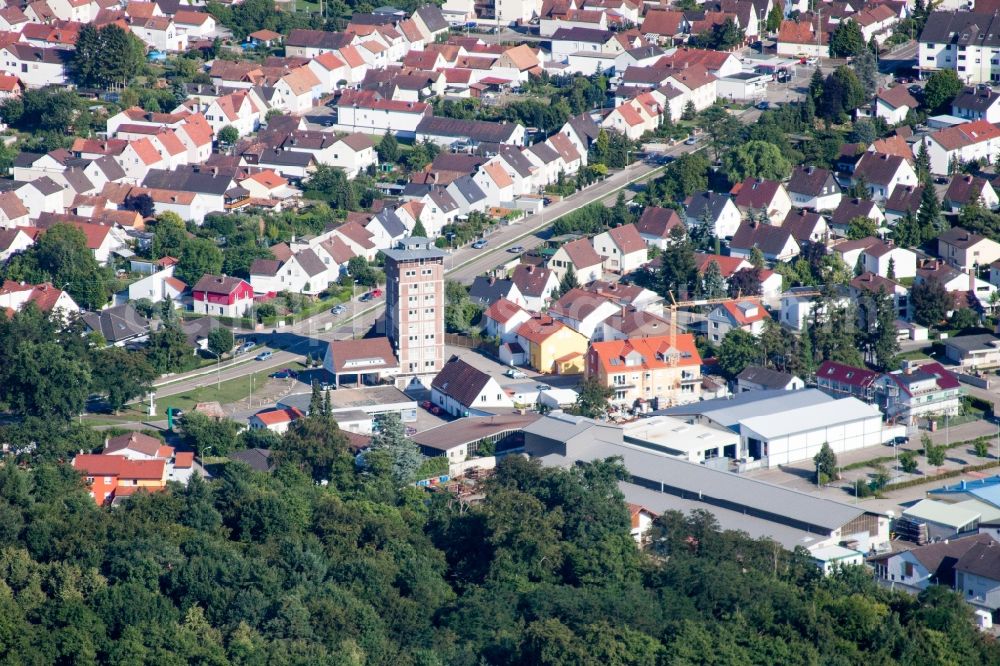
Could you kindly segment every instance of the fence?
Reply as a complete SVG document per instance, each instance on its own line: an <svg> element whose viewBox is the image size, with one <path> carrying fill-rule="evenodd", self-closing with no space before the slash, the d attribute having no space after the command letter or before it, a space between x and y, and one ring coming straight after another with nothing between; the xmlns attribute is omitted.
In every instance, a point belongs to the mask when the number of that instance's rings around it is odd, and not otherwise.
<svg viewBox="0 0 1000 666"><path fill-rule="evenodd" d="M478 350L495 358L499 355L499 349L498 345L480 337L457 334L445 334L445 344L448 345Z"/></svg>

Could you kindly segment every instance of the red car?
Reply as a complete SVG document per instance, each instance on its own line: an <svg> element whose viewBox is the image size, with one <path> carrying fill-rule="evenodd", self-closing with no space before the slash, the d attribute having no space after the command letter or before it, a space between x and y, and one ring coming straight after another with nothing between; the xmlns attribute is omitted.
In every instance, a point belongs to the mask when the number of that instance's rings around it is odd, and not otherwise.
<svg viewBox="0 0 1000 666"><path fill-rule="evenodd" d="M371 293L374 298L378 298L383 296L383 293L381 289L376 289L371 292Z"/></svg>

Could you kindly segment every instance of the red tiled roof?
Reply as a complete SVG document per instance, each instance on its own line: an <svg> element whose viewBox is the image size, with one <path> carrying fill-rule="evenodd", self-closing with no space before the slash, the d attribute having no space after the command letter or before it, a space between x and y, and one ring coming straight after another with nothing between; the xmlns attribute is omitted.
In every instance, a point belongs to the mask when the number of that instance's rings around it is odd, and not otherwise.
<svg viewBox="0 0 1000 666"><path fill-rule="evenodd" d="M490 305L484 313L484 316L489 318L499 323L503 324L509 321L520 312L527 312L515 303L505 298L501 297Z"/></svg>
<svg viewBox="0 0 1000 666"><path fill-rule="evenodd" d="M294 407L288 408L267 410L253 415L265 425L274 425L284 423L289 423L305 416L298 408Z"/></svg>
<svg viewBox="0 0 1000 666"><path fill-rule="evenodd" d="M164 478L165 460L133 461L121 456L90 454L79 454L74 458L72 463L73 467L91 476L113 476L130 479L157 480Z"/></svg>
<svg viewBox="0 0 1000 666"><path fill-rule="evenodd" d="M676 335L676 347L670 347L671 336L657 336L591 343L588 356L596 364L600 364L608 374L623 371L627 368L649 370L685 366L701 366L701 358L695 344L694 336L689 334ZM638 365L626 366L625 358L636 352L640 357ZM680 354L676 363L672 364L669 359L676 354Z"/></svg>

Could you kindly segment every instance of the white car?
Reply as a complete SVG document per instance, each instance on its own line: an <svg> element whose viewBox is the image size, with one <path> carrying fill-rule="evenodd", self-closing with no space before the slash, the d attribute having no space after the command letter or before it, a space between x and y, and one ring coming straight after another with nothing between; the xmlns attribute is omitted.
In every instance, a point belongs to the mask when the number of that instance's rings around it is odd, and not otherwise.
<svg viewBox="0 0 1000 666"><path fill-rule="evenodd" d="M504 373L507 377L515 379L523 379L528 376L523 372L514 368L510 368Z"/></svg>

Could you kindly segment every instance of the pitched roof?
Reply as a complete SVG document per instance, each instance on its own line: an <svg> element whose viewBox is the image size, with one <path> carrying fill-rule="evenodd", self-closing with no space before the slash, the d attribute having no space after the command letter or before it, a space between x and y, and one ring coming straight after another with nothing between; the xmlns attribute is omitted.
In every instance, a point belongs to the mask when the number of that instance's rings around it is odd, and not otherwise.
<svg viewBox="0 0 1000 666"><path fill-rule="evenodd" d="M453 356L444 366L432 381L432 388L452 398L464 406L472 406L477 398L490 381L490 376L462 360L457 356Z"/></svg>
<svg viewBox="0 0 1000 666"><path fill-rule="evenodd" d="M329 343L329 352L335 372L372 372L383 369L398 368L399 364L388 338L380 337L356 340L334 340Z"/></svg>
<svg viewBox="0 0 1000 666"><path fill-rule="evenodd" d="M923 185L908 185L895 187L892 193L886 202L885 207L886 211L891 211L901 213L911 212L915 214L918 210L922 199Z"/></svg>
<svg viewBox="0 0 1000 666"><path fill-rule="evenodd" d="M208 274L204 274L193 287L193 291L229 295L246 283L241 278L226 276L219 276Z"/></svg>
<svg viewBox="0 0 1000 666"><path fill-rule="evenodd" d="M900 156L869 152L865 152L855 167L854 179L863 179L867 183L885 186L889 185L902 166L905 160Z"/></svg>
<svg viewBox="0 0 1000 666"><path fill-rule="evenodd" d="M950 151L983 142L1000 138L1000 129L985 120L977 120L963 124L942 129L930 135L929 138L937 143L946 150Z"/></svg>
<svg viewBox="0 0 1000 666"><path fill-rule="evenodd" d="M671 230L676 227L686 228L676 211L672 208L663 208L655 206L647 206L635 226L640 234L662 239L669 238Z"/></svg>
<svg viewBox="0 0 1000 666"><path fill-rule="evenodd" d="M702 191L694 194L687 199L685 203L686 207L686 214L689 218L700 219L704 214L707 209L709 219L713 222L719 218L728 203L731 199L730 196L712 191Z"/></svg>
<svg viewBox="0 0 1000 666"><path fill-rule="evenodd" d="M796 166L793 170L788 186L790 192L812 196L819 196L839 192L840 189L833 177L832 172L827 169L811 166Z"/></svg>
<svg viewBox="0 0 1000 666"><path fill-rule="evenodd" d="M161 453L161 449L168 449L172 453L172 447L165 446L162 441L153 437L137 431L131 431L107 440L104 452L109 453L125 450L130 450L139 452L152 457L157 457Z"/></svg>
<svg viewBox="0 0 1000 666"><path fill-rule="evenodd" d="M828 360L821 363L816 373L817 380L821 379L847 385L854 386L861 389L867 389L878 379L879 373L867 369L859 368Z"/></svg>
<svg viewBox="0 0 1000 666"><path fill-rule="evenodd" d="M872 201L861 199L844 197L829 218L831 224L836 226L845 227L849 224L851 220L857 217L873 217L877 207Z"/></svg>
<svg viewBox="0 0 1000 666"><path fill-rule="evenodd" d="M791 210L782 222L781 227L787 229L796 240L801 243L810 241L818 226L824 222L823 216L813 211L800 210Z"/></svg>
<svg viewBox="0 0 1000 666"><path fill-rule="evenodd" d="M503 144L511 142L514 133L518 126L516 123L481 121L477 120L459 119L436 116L427 116L420 121L415 133L456 138L464 137L478 142Z"/></svg>
<svg viewBox="0 0 1000 666"><path fill-rule="evenodd" d="M567 328L566 325L548 315L536 314L519 326L516 332L518 336L532 343L541 344L550 337L565 328Z"/></svg>
<svg viewBox="0 0 1000 666"><path fill-rule="evenodd" d="M586 268L602 264L603 260L594 249L591 243L588 239L579 239L562 245L562 250L568 255L576 270L580 270Z"/></svg>
<svg viewBox="0 0 1000 666"><path fill-rule="evenodd" d="M773 202L778 191L783 187L780 182L773 180L767 180L748 177L738 185L734 201L738 207L750 209L765 209Z"/></svg>
<svg viewBox="0 0 1000 666"><path fill-rule="evenodd" d="M484 313L484 316L498 323L503 324L509 321L519 313L526 313L527 311L515 303L505 298L501 297L490 305Z"/></svg>
<svg viewBox="0 0 1000 666"><path fill-rule="evenodd" d="M765 254L774 255L779 255L792 238L791 232L787 229L764 224L752 224L748 222L742 222L730 242L731 247L735 249L747 250L757 247Z"/></svg>
<svg viewBox="0 0 1000 666"><path fill-rule="evenodd" d="M741 380L762 386L765 389L785 389L795 377L791 374L757 366L748 366L737 376L737 380Z"/></svg>
<svg viewBox="0 0 1000 666"><path fill-rule="evenodd" d="M961 556L955 565L955 571L968 573L994 581L1000 581L1000 544L991 539L987 541L979 541Z"/></svg>
<svg viewBox="0 0 1000 666"><path fill-rule="evenodd" d="M659 9L651 9L646 13L641 29L644 34L653 34L663 36L673 36L681 33L681 29L684 19L684 13L680 11L676 11Z"/></svg>
<svg viewBox="0 0 1000 666"><path fill-rule="evenodd" d="M743 299L738 301L734 300L721 303L717 307L722 309L737 326L747 326L770 318L770 315L760 302L754 299Z"/></svg>
<svg viewBox="0 0 1000 666"><path fill-rule="evenodd" d="M82 318L85 324L92 330L101 334L108 343L115 343L150 333L150 325L148 319L139 314L129 302L96 312L88 312L83 314Z"/></svg>
<svg viewBox="0 0 1000 666"><path fill-rule="evenodd" d="M680 334L676 336L676 347L671 347L671 336L667 335L592 343L588 352L588 364L601 365L607 374L625 371L628 368L645 370L664 369L677 366L701 366L701 358L695 344L694 336L689 334Z"/></svg>
<svg viewBox="0 0 1000 666"><path fill-rule="evenodd" d="M261 421L266 426L292 422L306 416L296 407L282 408L269 409L255 414L254 417Z"/></svg>
<svg viewBox="0 0 1000 666"><path fill-rule="evenodd" d="M951 181L944 197L944 201L948 201L954 204L965 204L972 203L976 198L980 197L986 187L990 187L987 181L982 178L966 174L956 174Z"/></svg>
<svg viewBox="0 0 1000 666"><path fill-rule="evenodd" d="M877 99L885 103L893 109L899 109L903 108L916 109L919 104L908 91L907 87L902 85L898 85L891 88L885 89L880 89L876 96Z"/></svg>
<svg viewBox="0 0 1000 666"><path fill-rule="evenodd" d="M938 241L943 242L958 248L967 249L986 239L984 236L967 230L961 227L956 226L950 228L943 232L937 237Z"/></svg>
<svg viewBox="0 0 1000 666"><path fill-rule="evenodd" d="M993 541L992 537L987 534L978 534L957 539L953 539L932 543L907 551L920 562L928 572L932 574L935 583L951 587L954 582L954 577L955 564L972 548L978 544L987 543Z"/></svg>
<svg viewBox="0 0 1000 666"><path fill-rule="evenodd" d="M477 276L470 288L469 297L473 302L481 304L491 304L509 295L513 289L516 289L512 280L504 279L499 279L483 276Z"/></svg>
<svg viewBox="0 0 1000 666"><path fill-rule="evenodd" d="M719 266L722 277L727 279L732 275L741 269L749 265L744 258L710 254L696 253L694 254L697 269L699 273L704 273L710 263L714 262Z"/></svg>
<svg viewBox="0 0 1000 666"><path fill-rule="evenodd" d="M639 232L635 224L630 223L609 229L608 234L624 256L625 255L646 250L646 245Z"/></svg>
<svg viewBox="0 0 1000 666"><path fill-rule="evenodd" d="M165 460L133 461L121 456L93 454L80 454L73 458L72 464L74 468L91 476L110 476L128 479L159 480L164 478L165 466Z"/></svg>
<svg viewBox="0 0 1000 666"><path fill-rule="evenodd" d="M549 269L543 268L529 264L519 264L515 269L512 276L512 282L517 287L521 294L530 297L541 297L545 292L545 288L550 281L552 273Z"/></svg>

